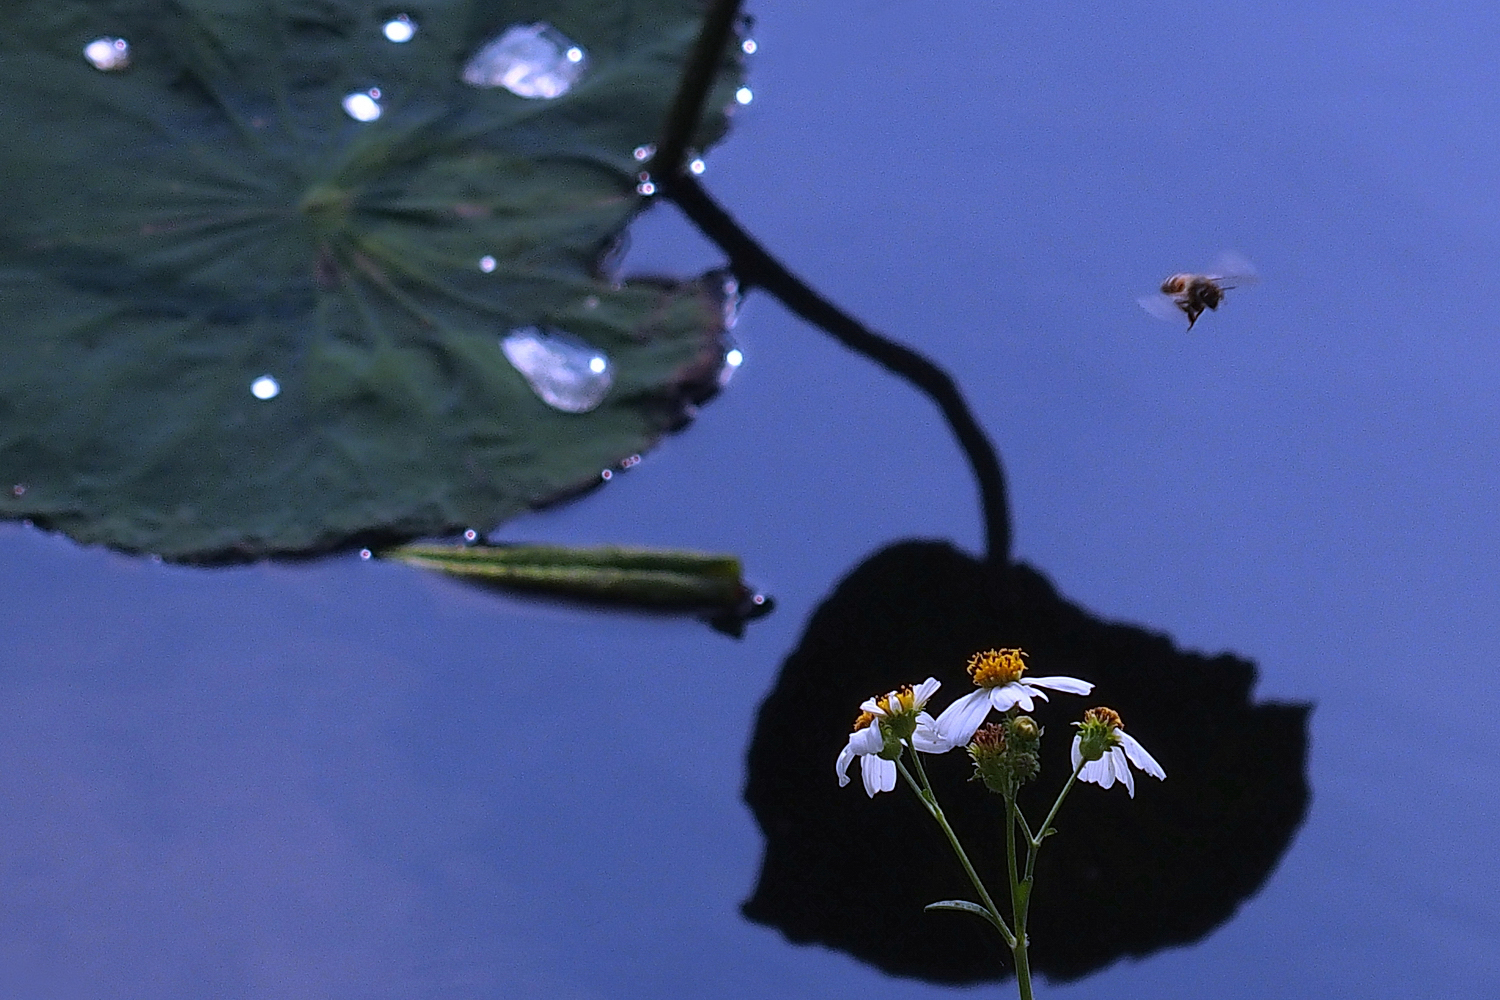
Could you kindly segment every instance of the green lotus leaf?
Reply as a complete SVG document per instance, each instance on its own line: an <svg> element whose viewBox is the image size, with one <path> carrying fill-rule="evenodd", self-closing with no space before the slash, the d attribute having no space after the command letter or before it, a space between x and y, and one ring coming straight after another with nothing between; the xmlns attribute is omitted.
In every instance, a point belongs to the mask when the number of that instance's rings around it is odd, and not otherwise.
<svg viewBox="0 0 1500 1000"><path fill-rule="evenodd" d="M0 175L7 193L0 237L0 517L29 519L83 541L195 563L309 553L481 527L599 483L601 471L644 450L716 390L726 351L726 284L721 276L617 283L607 263L627 224L644 206L635 151L658 134L703 12L696 0L535 1L415 0L405 5L329 0L11 0L0 44ZM513 29L568 54L529 77L518 55L478 73L474 59ZM695 143L701 149L722 136L742 67L728 58ZM553 385L526 366L562 356L572 375ZM414 34L394 42L382 28L401 14ZM530 355L515 356L503 340L517 332Z"/></svg>

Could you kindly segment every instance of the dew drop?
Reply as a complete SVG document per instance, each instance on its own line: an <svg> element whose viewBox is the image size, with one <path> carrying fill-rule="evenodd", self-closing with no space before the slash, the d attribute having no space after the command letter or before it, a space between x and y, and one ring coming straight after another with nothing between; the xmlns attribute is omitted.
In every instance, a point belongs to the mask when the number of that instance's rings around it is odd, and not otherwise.
<svg viewBox="0 0 1500 1000"><path fill-rule="evenodd" d="M361 122L371 122L377 120L381 115L383 110L378 99L381 93L377 87L369 90L352 93L344 98L342 104L345 111L351 118Z"/></svg>
<svg viewBox="0 0 1500 1000"><path fill-rule="evenodd" d="M599 296L591 295L585 298L583 304L585 309L591 310L599 308L600 303Z"/></svg>
<svg viewBox="0 0 1500 1000"><path fill-rule="evenodd" d="M733 329L737 322L744 298L740 291L739 281L732 275L726 275L721 286L722 298L721 304L723 323L726 330Z"/></svg>
<svg viewBox="0 0 1500 1000"><path fill-rule="evenodd" d="M640 454L632 454L620 462L620 468L623 470L632 468L640 464L642 460Z"/></svg>
<svg viewBox="0 0 1500 1000"><path fill-rule="evenodd" d="M654 154L656 150L654 144L647 144L636 147L633 151L633 158L639 162L644 162L650 159Z"/></svg>
<svg viewBox="0 0 1500 1000"><path fill-rule="evenodd" d="M468 529L464 531L463 536L466 542L472 543L476 541L478 537L478 533L473 529Z"/></svg>
<svg viewBox="0 0 1500 1000"><path fill-rule="evenodd" d="M704 173L706 169L706 165L703 159L699 158L695 158L689 164L689 171L695 175L700 175Z"/></svg>
<svg viewBox="0 0 1500 1000"><path fill-rule="evenodd" d="M611 470L606 469L601 471L600 476L602 480L608 482L613 478L613 474Z"/></svg>
<svg viewBox="0 0 1500 1000"><path fill-rule="evenodd" d="M528 26L516 25L482 47L463 68L462 80L472 86L485 88L502 87L523 98L553 99L562 96L581 78L588 65L587 53L549 24L538 22Z"/></svg>
<svg viewBox="0 0 1500 1000"><path fill-rule="evenodd" d="M754 55L758 49L758 43L753 39L745 39L741 44L741 48L744 53L748 55Z"/></svg>
<svg viewBox="0 0 1500 1000"><path fill-rule="evenodd" d="M738 347L731 347L725 353L722 366L717 377L717 383L721 388L727 385L744 363L744 355Z"/></svg>
<svg viewBox="0 0 1500 1000"><path fill-rule="evenodd" d="M544 403L562 412L585 413L597 408L606 396L613 383L613 376L608 358L603 352L562 331L527 327L512 331L500 341L506 357Z"/></svg>
<svg viewBox="0 0 1500 1000"><path fill-rule="evenodd" d="M360 559L368 561L372 558L372 552L369 548L360 549L359 555Z"/></svg>
<svg viewBox="0 0 1500 1000"><path fill-rule="evenodd" d="M154 553L149 556L151 563L160 565L163 561L163 556Z"/></svg>
<svg viewBox="0 0 1500 1000"><path fill-rule="evenodd" d="M83 50L84 57L99 71L118 71L126 69L130 63L130 46L124 38L102 37L90 42Z"/></svg>
<svg viewBox="0 0 1500 1000"><path fill-rule="evenodd" d="M12 496L18 498L24 496L28 488L26 484L22 483L14 484L11 490Z"/></svg>
<svg viewBox="0 0 1500 1000"><path fill-rule="evenodd" d="M645 196L653 196L656 192L656 187L652 181L644 181L639 183L636 189L639 194Z"/></svg>
<svg viewBox="0 0 1500 1000"><path fill-rule="evenodd" d="M250 388L252 395L261 400L269 400L279 395L281 388L278 381L270 375L262 375L253 381Z"/></svg>
<svg viewBox="0 0 1500 1000"><path fill-rule="evenodd" d="M400 14L383 25L382 30L385 38L394 43L405 43L411 40L416 32L416 26L408 15Z"/></svg>
<svg viewBox="0 0 1500 1000"><path fill-rule="evenodd" d="M735 98L738 104L743 105L747 105L751 103L754 97L753 93L749 87L741 87L736 91Z"/></svg>
<svg viewBox="0 0 1500 1000"><path fill-rule="evenodd" d="M494 272L497 266L496 259L490 255L484 255L479 262L479 269L486 274Z"/></svg>

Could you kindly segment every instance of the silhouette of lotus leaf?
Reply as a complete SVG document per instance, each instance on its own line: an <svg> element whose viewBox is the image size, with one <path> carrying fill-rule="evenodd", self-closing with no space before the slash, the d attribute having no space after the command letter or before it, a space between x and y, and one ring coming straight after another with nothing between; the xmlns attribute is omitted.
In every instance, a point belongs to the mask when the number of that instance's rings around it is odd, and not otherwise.
<svg viewBox="0 0 1500 1000"><path fill-rule="evenodd" d="M998 582L985 566L942 542L905 542L886 548L855 569L817 610L760 711L750 751L745 796L767 839L759 882L742 911L753 920L779 928L791 941L836 947L888 972L943 983L968 983L1011 976L1010 957L991 927L966 913L922 911L927 902L975 896L941 832L906 787L868 799L856 775L847 788L838 788L833 767L862 699L933 675L943 682L933 710L974 689L964 670L970 654L990 647L1023 647L1034 675L1069 675L1096 682L1088 697L1055 694L1032 714L1044 727L1041 777L1022 791L1021 807L1038 823L1069 773L1072 725L1088 706L1110 705L1168 772L1164 782L1138 777L1136 796L1083 784L1069 796L1039 857L1029 923L1032 968L1053 979L1075 979L1124 956L1138 956L1200 939L1226 919L1267 880L1304 817L1310 795L1305 777L1308 705L1250 702L1256 668L1241 657L1181 652L1166 636L1101 620L1062 598L1037 570L1017 564ZM1001 799L969 779L973 766L962 750L925 758L939 801L1008 918Z"/></svg>

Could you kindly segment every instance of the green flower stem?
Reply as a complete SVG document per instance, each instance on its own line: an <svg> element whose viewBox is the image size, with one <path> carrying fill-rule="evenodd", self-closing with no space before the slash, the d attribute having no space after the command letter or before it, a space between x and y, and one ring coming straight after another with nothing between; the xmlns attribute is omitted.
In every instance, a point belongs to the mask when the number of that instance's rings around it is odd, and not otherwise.
<svg viewBox="0 0 1500 1000"><path fill-rule="evenodd" d="M1058 796L1038 832L1033 835L1027 826L1028 850L1024 880L1027 890L1027 905L1029 906L1030 890L1033 884L1035 862L1042 843L1051 828L1051 824L1066 797L1074 786L1083 766L1088 762L1083 762L1072 774ZM1024 940L1025 934L1024 911L1016 920L1018 937ZM1025 826L1024 817L1017 810L1016 815Z"/></svg>
<svg viewBox="0 0 1500 1000"><path fill-rule="evenodd" d="M1016 827L1020 814L1012 795L1007 794L1005 798L1007 810L1006 832L1007 866L1011 894L1015 939L1011 946L1016 969L1018 991L1021 1000L1032 1000L1026 925L1030 897L1031 871L1037 848L1028 838L1027 874L1024 882L1017 878Z"/></svg>
<svg viewBox="0 0 1500 1000"><path fill-rule="evenodd" d="M1042 841L1047 835L1052 823L1065 799L1075 784L1079 774L1087 762L1085 761L1074 771L1058 796L1046 818L1035 835L1030 837L1033 848L1039 847Z"/></svg>
<svg viewBox="0 0 1500 1000"><path fill-rule="evenodd" d="M913 762L922 780L920 784L915 780L901 759L896 760L898 769L906 781L918 795L934 819L940 826L982 901L1009 947L1014 951L1018 939L1001 915L937 802L917 753L913 750Z"/></svg>

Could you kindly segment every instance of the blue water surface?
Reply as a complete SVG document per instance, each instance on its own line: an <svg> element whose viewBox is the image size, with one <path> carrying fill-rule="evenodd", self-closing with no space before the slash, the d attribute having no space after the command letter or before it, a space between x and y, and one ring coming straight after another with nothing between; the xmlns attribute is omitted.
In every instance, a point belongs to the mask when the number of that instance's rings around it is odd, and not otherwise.
<svg viewBox="0 0 1500 1000"><path fill-rule="evenodd" d="M754 94L703 180L767 245L829 296L950 368L999 446L1011 478L1018 552L1094 613L1167 631L1188 648L1256 659L1262 698L1313 702L1310 816L1265 888L1206 940L1038 990L1049 998L1500 996L1497 580L1500 177L1499 11L1481 4L1042 5L989 7L869 0L850 4L756 3ZM981 544L974 485L930 403L755 294L736 329L746 366L690 430L578 504L512 522L505 539L630 543L735 551L780 607L738 643L695 622L580 610L481 593L409 568L354 557L207 571L151 564L7 524L0 537L0 995L33 998L554 998L949 996L955 990L885 977L834 951L791 944L737 912L755 881L763 841L740 797L753 715L820 598L870 551L907 536ZM1135 305L1169 272L1205 266L1227 248L1250 257L1263 276L1186 334ZM628 269L690 273L722 259L663 204L637 224Z"/></svg>

